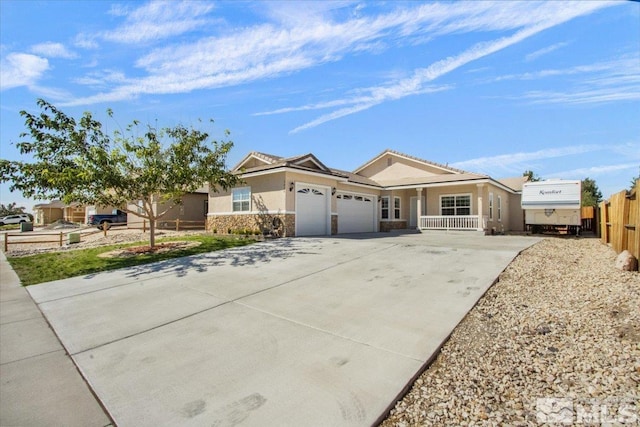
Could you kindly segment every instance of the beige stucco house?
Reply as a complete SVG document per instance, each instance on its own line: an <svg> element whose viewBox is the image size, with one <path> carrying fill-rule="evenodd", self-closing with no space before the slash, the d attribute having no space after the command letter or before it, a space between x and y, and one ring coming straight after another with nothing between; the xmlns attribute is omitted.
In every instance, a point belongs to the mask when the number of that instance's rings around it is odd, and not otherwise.
<svg viewBox="0 0 640 427"><path fill-rule="evenodd" d="M63 220L76 223L84 223L86 219L85 212L85 206L75 202L68 204L66 204L59 200L54 200L48 203L38 204L34 206L34 219L35 225L41 226L50 224L59 220Z"/></svg>
<svg viewBox="0 0 640 427"><path fill-rule="evenodd" d="M85 205L75 202L66 204L59 200L54 200L48 203L38 204L34 206L34 220L36 225L40 226L50 224L59 220L63 220L80 224L86 224L89 215L100 214L111 214L115 208L111 206L104 207L92 205Z"/></svg>
<svg viewBox="0 0 640 427"><path fill-rule="evenodd" d="M155 212L162 212L168 209L167 213L158 220L157 228L176 229L176 220L180 221L179 225L180 229L200 229L204 228L208 210L208 202L209 186L205 185L198 189L194 192L185 194L182 198L182 204L178 205L160 200L154 202L153 208ZM147 221L143 218L132 213L129 213L127 217L127 228L145 228L149 226ZM133 202L126 205L129 212L143 212L138 202Z"/></svg>
<svg viewBox="0 0 640 427"><path fill-rule="evenodd" d="M488 176L464 171L387 149L352 172L330 168L312 154L287 158L256 152L249 153L232 170L242 176L243 184L228 191L212 188L209 194L208 230L220 233L239 230L277 231L280 236L306 236L364 232L387 231L395 229L451 229L488 232L523 231L523 221L519 190Z"/></svg>

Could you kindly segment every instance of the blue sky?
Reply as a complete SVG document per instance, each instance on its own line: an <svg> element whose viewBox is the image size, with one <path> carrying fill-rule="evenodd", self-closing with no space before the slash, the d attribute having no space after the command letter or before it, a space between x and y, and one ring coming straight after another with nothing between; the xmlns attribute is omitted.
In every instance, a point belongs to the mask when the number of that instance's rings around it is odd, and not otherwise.
<svg viewBox="0 0 640 427"><path fill-rule="evenodd" d="M76 118L89 110L111 130L135 119L160 126L195 125L219 136L228 128L235 145L228 160L231 167L251 150L286 156L311 152L330 167L353 170L387 148L497 178L517 176L529 168L544 178L594 179L606 197L627 187L640 170L640 4L636 2L554 1L369 2L359 1L208 2L58 1L1 0L0 158L19 159L15 145L25 128L19 110L37 111L35 100L42 97ZM0 186L0 203L18 202L30 209L33 202ZM114 110L116 121L106 116L108 107ZM216 120L211 128L206 119Z"/></svg>

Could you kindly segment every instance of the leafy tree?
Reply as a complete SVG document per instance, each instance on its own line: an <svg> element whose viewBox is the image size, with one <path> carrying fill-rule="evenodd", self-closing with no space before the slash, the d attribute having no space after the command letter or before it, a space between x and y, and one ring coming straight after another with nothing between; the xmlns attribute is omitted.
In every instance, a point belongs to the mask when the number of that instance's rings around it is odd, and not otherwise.
<svg viewBox="0 0 640 427"><path fill-rule="evenodd" d="M640 166L639 168L639 172L637 176L631 179L630 190L631 191L636 187L636 183L639 179L640 181Z"/></svg>
<svg viewBox="0 0 640 427"><path fill-rule="evenodd" d="M602 194L598 188L595 181L587 177L582 182L582 206L597 206L602 200Z"/></svg>
<svg viewBox="0 0 640 427"><path fill-rule="evenodd" d="M142 126L136 121L109 136L103 131L103 126L88 111L77 121L46 101L39 99L36 104L43 110L37 115L21 111L28 132L22 133L21 138L30 136L30 140L17 143L20 153L34 158L33 162L0 160L0 181L11 181L11 191L19 190L27 197L42 199L61 198L66 204L74 201L86 204L119 206L129 213L149 220L150 246L155 246L155 228L157 220L161 218L188 193L194 191L204 183L209 183L212 189L227 189L239 183L239 178L226 170L225 159L234 142L210 140L208 133L180 125L170 128L156 129L150 126ZM165 202L166 209L159 211L153 205ZM135 210L126 208L128 202L137 204ZM113 116L112 110L108 110L109 117ZM230 134L226 130L225 139Z"/></svg>
<svg viewBox="0 0 640 427"><path fill-rule="evenodd" d="M528 182L534 182L539 181L542 179L531 170L526 170L523 174L523 176L528 178Z"/></svg>
<svg viewBox="0 0 640 427"><path fill-rule="evenodd" d="M12 202L5 206L4 204L0 204L0 217L7 216L7 215L24 214L25 212L25 207L18 207L16 203Z"/></svg>

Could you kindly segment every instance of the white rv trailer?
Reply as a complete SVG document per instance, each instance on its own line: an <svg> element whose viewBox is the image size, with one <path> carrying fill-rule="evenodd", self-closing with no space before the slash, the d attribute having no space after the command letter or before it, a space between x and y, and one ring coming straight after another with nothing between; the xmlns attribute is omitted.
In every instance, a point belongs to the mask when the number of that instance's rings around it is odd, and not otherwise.
<svg viewBox="0 0 640 427"><path fill-rule="evenodd" d="M525 222L527 230L534 232L553 230L557 231L562 230L572 234L578 234L581 226L581 180L546 180L544 181L528 182L523 184L521 206L525 213Z"/></svg>

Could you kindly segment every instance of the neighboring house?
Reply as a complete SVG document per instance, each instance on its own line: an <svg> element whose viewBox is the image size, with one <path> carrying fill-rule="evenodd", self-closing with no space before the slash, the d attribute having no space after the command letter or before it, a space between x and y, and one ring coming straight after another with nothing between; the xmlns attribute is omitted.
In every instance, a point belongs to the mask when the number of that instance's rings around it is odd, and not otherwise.
<svg viewBox="0 0 640 427"><path fill-rule="evenodd" d="M243 176L244 184L227 191L212 188L209 197L209 209L207 229L221 233L246 229L270 232L276 227L280 236L303 236L382 231L397 229L457 229L489 232L518 231L523 230L520 192L486 175L471 173L390 150L386 150L351 173L328 167L312 154L286 158L255 152L250 153L231 170Z"/></svg>
<svg viewBox="0 0 640 427"><path fill-rule="evenodd" d="M64 215L64 210L65 204L59 200L55 200L49 203L36 204L33 208L34 210L34 224L37 226L41 226L50 224L58 220L63 219Z"/></svg>
<svg viewBox="0 0 640 427"><path fill-rule="evenodd" d="M112 207L100 207L91 205L86 206L76 202L66 204L59 200L54 200L48 203L34 205L34 223L38 226L47 225L55 222L59 220L63 220L80 224L86 224L89 215L98 214L110 214L116 208Z"/></svg>
<svg viewBox="0 0 640 427"><path fill-rule="evenodd" d="M175 228L175 220L183 221L181 228L204 228L206 217L208 210L208 200L209 186L205 185L194 192L184 195L182 199L182 204L171 207L171 203L156 201L153 206L154 212L161 212L169 207L170 209L163 217L158 220L157 228ZM127 228L144 228L148 227L148 221L141 217L129 212ZM127 210L142 213L142 209L138 202L128 204Z"/></svg>
<svg viewBox="0 0 640 427"><path fill-rule="evenodd" d="M59 200L54 200L49 203L38 204L34 206L34 224L40 226L50 224L59 220L63 220L78 223L84 223L85 219L85 206L78 203L65 204Z"/></svg>

